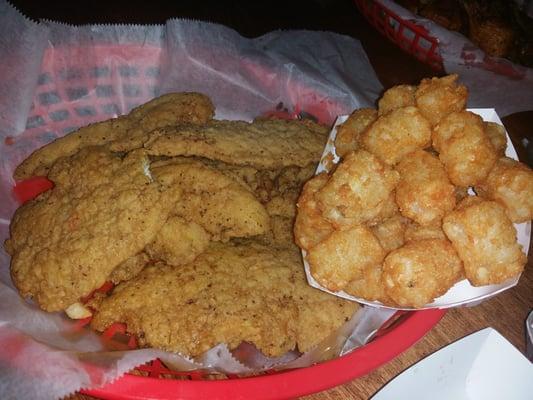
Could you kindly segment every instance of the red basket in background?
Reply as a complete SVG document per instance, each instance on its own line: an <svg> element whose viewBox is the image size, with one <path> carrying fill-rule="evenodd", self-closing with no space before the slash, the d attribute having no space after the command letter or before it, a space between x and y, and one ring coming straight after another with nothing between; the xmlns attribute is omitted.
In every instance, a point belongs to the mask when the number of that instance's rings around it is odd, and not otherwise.
<svg viewBox="0 0 533 400"><path fill-rule="evenodd" d="M435 71L440 72L444 71L442 59L439 52L438 44L438 39L430 36L427 30L423 27L402 19L393 12L378 2L371 0L354 0L359 10L371 24L382 34L405 51L425 63L432 67Z"/></svg>

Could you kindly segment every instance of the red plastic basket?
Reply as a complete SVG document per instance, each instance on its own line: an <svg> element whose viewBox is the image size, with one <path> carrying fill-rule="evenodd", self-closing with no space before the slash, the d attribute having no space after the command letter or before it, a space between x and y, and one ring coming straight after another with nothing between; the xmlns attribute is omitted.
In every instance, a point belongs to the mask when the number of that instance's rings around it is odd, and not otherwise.
<svg viewBox="0 0 533 400"><path fill-rule="evenodd" d="M100 388L81 391L86 394L107 399L272 399L292 398L327 389L366 374L400 354L425 335L445 315L445 310L435 309L402 314L391 326L384 330L370 343L342 357L305 368L278 372L271 372L252 377L225 376L218 381L200 371L184 373L167 370L158 360L137 368L144 376L128 374L117 380ZM135 67L135 60L161 50L145 46L128 46L104 48L92 60L90 65L69 67L58 70L55 60L59 57L66 61L73 52L85 49L54 49L53 54L45 53L32 111L25 134L20 137L6 139L6 145L13 146L14 159L20 161L21 153L30 148L36 148L78 126L111 117L115 110L116 99L104 89L115 74L121 75L121 86L109 91L130 90L128 97L133 105L145 101L154 90L153 71ZM318 92L292 81L289 110L280 109L273 113L293 117L310 114L321 121L331 123L331 115L343 108ZM21 203L52 187L46 178L34 178L18 183L13 192ZM128 61L127 65L112 65L103 80L96 75L106 52L118 52ZM248 60L242 60L248 70L260 77L269 73L268 68ZM54 81L61 81L60 91ZM83 94L73 102L71 98Z"/></svg>
<svg viewBox="0 0 533 400"><path fill-rule="evenodd" d="M439 47L438 39L431 36L425 28L409 21L404 20L396 14L378 2L371 0L354 0L358 8L368 21L372 25L382 34L405 51L433 68L436 72L440 72L444 71L442 59L439 53Z"/></svg>

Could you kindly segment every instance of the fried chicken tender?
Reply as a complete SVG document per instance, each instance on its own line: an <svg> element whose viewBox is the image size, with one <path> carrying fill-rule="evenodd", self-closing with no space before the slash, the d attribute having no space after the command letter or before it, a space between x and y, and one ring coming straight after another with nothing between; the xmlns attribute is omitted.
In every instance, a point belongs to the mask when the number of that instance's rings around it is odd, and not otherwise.
<svg viewBox="0 0 533 400"><path fill-rule="evenodd" d="M325 239L313 247L308 251L307 258L312 276L322 286L332 291L339 291L344 289L350 281L362 278L366 267L380 265L385 256L385 252L376 237L369 228L361 225L344 230L337 230Z"/></svg>
<svg viewBox="0 0 533 400"><path fill-rule="evenodd" d="M457 83L458 74L452 74L441 78L434 77L422 80L415 93L415 97L416 105L424 117L434 125L440 122L442 118L453 112L463 111L466 106L468 91L466 87Z"/></svg>
<svg viewBox="0 0 533 400"><path fill-rule="evenodd" d="M234 348L244 341L251 342L267 356L279 356L297 347L304 351L338 328L358 308L349 302L334 298L309 287L303 277L301 261L298 253L292 250L274 249L250 242L236 245L232 244L212 243L206 251L189 264L177 268L162 264L147 267L141 274L132 280L118 285L110 296L103 301L92 321L92 327L101 331L116 321L126 323L128 331L135 334L141 346L151 346L196 357L219 343L226 343L230 348ZM322 332L308 332L314 326L320 327ZM324 316L322 310L327 311L328 316Z"/></svg>
<svg viewBox="0 0 533 400"><path fill-rule="evenodd" d="M436 239L428 239L409 242L388 254L384 261L382 278L385 283L386 293L399 305L403 307L420 307L432 302L436 298L447 292L462 275L462 262L450 242L446 240Z"/></svg>
<svg viewBox="0 0 533 400"><path fill-rule="evenodd" d="M334 230L333 226L323 217L318 206L318 203L315 197L317 192L324 187L330 177L326 173L322 173L309 180L304 186L297 203L297 213L294 228L294 233L295 241L299 247L308 250L329 236Z"/></svg>
<svg viewBox="0 0 533 400"><path fill-rule="evenodd" d="M432 135L433 145L439 153L439 158L443 163L450 180L454 185L467 187L479 184L486 178L498 158L496 151L485 132L482 118L475 114L467 111L453 112L442 119L435 128Z"/></svg>
<svg viewBox="0 0 533 400"><path fill-rule="evenodd" d="M352 112L346 121L337 128L337 133L335 141L335 151L339 157L344 157L348 152L358 150L360 147L360 140L361 134L377 119L377 113L376 109L366 108L357 109Z"/></svg>
<svg viewBox="0 0 533 400"><path fill-rule="evenodd" d="M383 115L393 110L409 106L415 106L415 99L414 95L416 90L416 86L408 85L396 85L385 91L383 95L378 102L378 114Z"/></svg>
<svg viewBox="0 0 533 400"><path fill-rule="evenodd" d="M463 262L466 276L472 285L478 286L501 283L508 279L519 275L523 269L527 259L516 239L516 231L503 206L494 201L484 200L475 196L470 196L462 201L455 210L446 216L443 221L443 230L452 243Z"/></svg>
<svg viewBox="0 0 533 400"><path fill-rule="evenodd" d="M431 143L431 126L429 122L416 107L410 106L393 110L385 115L381 115L361 136L362 147L376 156L383 162L390 166L397 164L403 157L415 150L429 147Z"/></svg>
<svg viewBox="0 0 533 400"><path fill-rule="evenodd" d="M33 297L42 309L49 311L63 310L105 283L111 273L118 265L139 252L152 240L167 217L171 206L161 194L159 184L151 181L145 172L149 162L142 151L131 152L123 159L100 147L86 147L73 156L61 159L50 170L49 177L56 186L20 207L14 215L10 228L11 237L6 243L6 248L11 256L11 274L15 285L23 297Z"/></svg>
<svg viewBox="0 0 533 400"><path fill-rule="evenodd" d="M287 166L296 166L303 167L318 162L326 140L324 135L298 121L274 120L263 120L252 123L241 121L223 121L213 120L203 125L193 125L187 124L155 130L151 134L145 146L149 154L163 156L198 156L221 161L236 165L248 165L258 169L275 169Z"/></svg>
<svg viewBox="0 0 533 400"><path fill-rule="evenodd" d="M193 261L198 255L205 251L210 241L210 235L199 225L193 222L185 220L177 216L171 216L164 224L151 243L146 246L145 250L152 260L163 261L170 265L178 266L186 264Z"/></svg>
<svg viewBox="0 0 533 400"><path fill-rule="evenodd" d="M389 199L399 180L399 174L380 161L377 157L364 150L360 150L349 154L338 166L327 183L318 192L315 196L324 217L336 227L344 227L367 222L375 219L389 203Z"/></svg>
<svg viewBox="0 0 533 400"><path fill-rule="evenodd" d="M407 220L399 214L396 214L378 224L371 227L371 230L378 239L383 249L388 253L393 250L402 246L405 241L405 232L407 224Z"/></svg>
<svg viewBox="0 0 533 400"><path fill-rule="evenodd" d="M110 275L109 274L108 280L115 284L132 279L139 274L150 261L150 257L143 251L127 259L114 268Z"/></svg>
<svg viewBox="0 0 533 400"><path fill-rule="evenodd" d="M456 203L454 186L450 183L443 165L438 158L423 150L418 150L411 153L401 161L395 168L400 174L400 181L396 189L396 201L402 215L411 219L422 225L432 225L440 222L444 216L454 208Z"/></svg>
<svg viewBox="0 0 533 400"><path fill-rule="evenodd" d="M528 166L510 158L504 157L498 160L485 181L475 188L477 193L482 197L497 201L505 207L507 214L513 223L529 222L533 217L533 172Z"/></svg>
<svg viewBox="0 0 533 400"><path fill-rule="evenodd" d="M207 166L200 162L174 159L162 162L154 163L151 170L154 178L166 188L178 188L182 191L182 195L174 204L173 213L189 221L195 222L208 232L212 240L227 240L232 237L244 237L265 234L270 228L269 216L264 207L248 189L227 176L221 172Z"/></svg>
<svg viewBox="0 0 533 400"><path fill-rule="evenodd" d="M39 175L46 176L51 166L61 157L67 157L76 153L81 149L89 146L102 145L112 142L123 141L127 146L114 146L120 150L129 150L143 146L141 141L139 145L139 137L143 137L153 129L169 125L187 122L192 123L206 123L214 114L214 108L209 98L201 93L170 93L157 98L132 110L128 115L88 125L58 139L36 150L15 169L13 178L20 180Z"/></svg>
<svg viewBox="0 0 533 400"><path fill-rule="evenodd" d="M498 156L502 157L505 156L505 152L507 147L507 139L504 127L503 126L493 122L485 122L484 120L484 125L485 131Z"/></svg>

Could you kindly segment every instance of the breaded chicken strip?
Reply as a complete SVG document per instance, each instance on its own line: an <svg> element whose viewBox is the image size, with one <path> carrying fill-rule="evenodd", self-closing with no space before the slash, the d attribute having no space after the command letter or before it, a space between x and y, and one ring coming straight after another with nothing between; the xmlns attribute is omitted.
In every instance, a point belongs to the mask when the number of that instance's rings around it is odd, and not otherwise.
<svg viewBox="0 0 533 400"><path fill-rule="evenodd" d="M214 107L208 97L199 93L171 93L159 97L134 109L127 115L83 127L36 150L15 169L14 178L20 180L35 176L46 176L51 166L61 157L71 156L83 148L89 146L106 144L111 142L118 141L113 147L118 150L129 150L141 147L146 135L152 130L158 128L179 123L204 123L214 115Z"/></svg>
<svg viewBox="0 0 533 400"><path fill-rule="evenodd" d="M339 157L344 157L348 152L358 150L360 147L360 140L361 134L377 119L377 112L375 109L365 108L357 109L352 112L346 121L337 128L337 134L335 140L335 151Z"/></svg>
<svg viewBox="0 0 533 400"><path fill-rule="evenodd" d="M6 248L11 257L11 274L14 282L23 297L33 297L45 311L57 311L65 309L104 284L115 267L140 251L152 240L166 219L172 204L162 197L159 184L152 181L146 173L148 159L142 151L132 152L122 159L101 147L86 147L72 157L63 158L50 169L49 178L55 183L55 187L20 207L14 215L10 228L11 235L6 244Z"/></svg>
<svg viewBox="0 0 533 400"><path fill-rule="evenodd" d="M447 215L443 221L443 230L452 243L463 262L467 279L475 286L501 283L508 279L519 275L523 269L527 259L516 239L516 230L506 214L504 207L494 201L484 200L474 195L463 200L454 211Z"/></svg>
<svg viewBox="0 0 533 400"><path fill-rule="evenodd" d="M298 121L274 120L262 120L252 123L241 121L223 121L213 120L203 125L194 125L188 124L160 129L153 131L145 144L148 154L162 156L199 156L236 165L247 165L260 169L275 169L287 166L298 166L303 167L309 164L318 162L326 140L324 135Z"/></svg>
<svg viewBox="0 0 533 400"><path fill-rule="evenodd" d="M227 176L221 172L207 166L200 162L183 159L176 159L165 162L154 163L151 170L155 179L162 184L164 188L179 189L183 193L175 203L173 213L188 221L194 222L206 230L213 240L227 240L232 237L244 237L263 234L269 230L269 216L264 207L248 189Z"/></svg>
<svg viewBox="0 0 533 400"><path fill-rule="evenodd" d="M299 254L292 250L275 249L249 242L238 244L212 243L207 250L192 263L176 268L161 264L147 268L137 277L116 287L111 296L104 300L92 321L92 326L101 331L116 321L126 323L128 331L137 335L140 345L151 346L192 356L197 356L219 343L226 343L230 348L234 348L244 341L251 342L267 356L278 356L297 347L304 351L328 335L354 313L357 305L335 298L308 286L303 274Z"/></svg>
<svg viewBox="0 0 533 400"><path fill-rule="evenodd" d="M530 221L533 217L533 171L526 165L510 158L504 157L498 160L486 179L482 183L475 187L476 192L481 196L485 198L497 201L505 207L507 214L511 220L516 223L520 223Z"/></svg>
<svg viewBox="0 0 533 400"><path fill-rule="evenodd" d="M416 86L408 85L398 85L390 88L383 93L383 95L378 102L378 111L379 115L385 114L393 110L409 106L415 106L415 97L414 95L417 88Z"/></svg>
<svg viewBox="0 0 533 400"><path fill-rule="evenodd" d="M438 124L442 118L451 113L460 111L465 109L468 95L468 91L466 87L457 83L458 74L452 74L441 78L436 77L424 79L421 81L415 93L415 97L416 105L422 114L434 125Z"/></svg>
<svg viewBox="0 0 533 400"><path fill-rule="evenodd" d="M381 115L361 136L362 147L376 156L383 162L390 166L397 164L403 157L415 150L429 147L431 143L431 126L429 122L420 112L416 107L409 106L393 110L385 115Z"/></svg>
<svg viewBox="0 0 533 400"><path fill-rule="evenodd" d="M390 207L390 198L399 180L399 173L393 170L370 153L364 150L360 150L348 154L344 160L340 163L326 184L316 193L315 197L324 217L336 227L345 227L372 221L389 217L394 213L394 209ZM391 210L391 215L383 215L382 211L386 208Z"/></svg>

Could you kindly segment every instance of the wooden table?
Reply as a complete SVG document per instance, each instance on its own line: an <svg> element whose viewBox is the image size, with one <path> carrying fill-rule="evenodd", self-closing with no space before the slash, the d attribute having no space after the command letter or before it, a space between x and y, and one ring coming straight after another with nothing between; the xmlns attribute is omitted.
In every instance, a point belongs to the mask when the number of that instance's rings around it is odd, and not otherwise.
<svg viewBox="0 0 533 400"><path fill-rule="evenodd" d="M204 2L198 1L187 5L182 2L163 3L158 1L142 2L138 1L92 2L81 3L68 1L44 2L32 2L25 0L13 0L14 4L31 17L57 19L72 23L117 22L158 23L172 17L189 17L223 23L230 26L246 36L256 36L278 28L300 28L335 31L357 38L361 41L380 80L385 88L402 83L416 83L425 77L435 76L435 72L386 40L370 26L358 12L351 0L326 0L282 2L244 2L235 1L227 5L206 7ZM367 375L330 390L304 397L308 400L345 399L368 399L386 383L409 366L446 345L473 332L489 326L495 328L520 350L525 351L525 335L524 320L533 307L533 264L531 256L525 271L517 286L475 307L450 309L439 324L414 346L392 361ZM523 161L525 152L520 139L526 137L530 138L533 125L533 111L511 115L503 119ZM94 399L88 396L75 395L70 400Z"/></svg>

